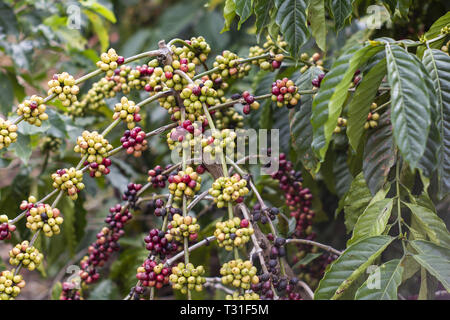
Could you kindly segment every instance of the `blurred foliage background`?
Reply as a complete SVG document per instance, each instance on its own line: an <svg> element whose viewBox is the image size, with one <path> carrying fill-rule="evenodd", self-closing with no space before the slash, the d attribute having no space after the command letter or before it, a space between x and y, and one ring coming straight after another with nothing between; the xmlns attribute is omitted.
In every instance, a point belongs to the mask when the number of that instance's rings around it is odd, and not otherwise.
<svg viewBox="0 0 450 320"><path fill-rule="evenodd" d="M226 48L246 57L250 46L257 43L254 26L254 16L247 20L238 31L236 20L229 32L222 33L224 0L193 0L189 1L161 0L103 0L67 1L35 0L0 0L0 114L14 119L15 106L27 96L34 94L45 95L48 81L52 74L66 71L77 77L94 69L100 53L111 47L125 57L156 48L159 39L186 38L199 35L204 36L213 50L210 60ZM118 202L128 182L146 183L146 171L158 164L164 166L170 163L169 151L163 136L152 138L149 142L150 148L138 159L121 155L114 158L110 174L99 179L85 178L87 191L75 202L65 199L58 206L63 213L65 220L62 234L51 241L40 236L37 245L47 256L38 276L25 273L25 279L33 284L24 289L22 298L48 298L54 285L65 276L65 266L77 263L102 225L109 208ZM108 107L75 119L65 115L64 107L59 102L50 102L48 122L39 128L24 124L20 126L18 142L5 151L0 151L0 213L13 217L18 214L20 201L32 194L39 198L52 191L50 174L60 168L71 166L79 160L72 150L77 137L84 129L101 131L110 121L117 98L108 99ZM416 40L442 13L448 10L448 1L414 1L406 17L397 17L391 25L384 24L382 30L367 30L362 22L371 1L358 0L354 5L354 18L350 25L337 33L328 32L325 66L331 65L334 56L346 45L380 35L388 35L397 39L408 38ZM120 240L122 250L103 271L110 276L93 287L90 297L96 299L122 298L135 283L135 271L147 255L142 239L144 235L155 222L149 208L144 206L134 214L135 218L127 227L127 235ZM343 249L348 238L343 221L343 214L334 218L339 199L347 190L351 180L348 168L341 171L342 158L336 157L333 167L325 168L315 181L305 172L305 184L311 188L315 197L314 205L317 215L314 228L318 235L318 241ZM289 136L289 114L268 102L246 119L247 125L253 128L280 128L280 138ZM275 76L254 70L247 81L240 82L232 89L237 91L248 89L258 94L266 93ZM166 111L153 104L147 108L141 125L147 132L169 122ZM265 190L265 197L275 206L284 206L276 183L265 177L258 177L258 187ZM192 261L207 261L216 248L206 247L192 253ZM29 231L21 223L10 244L29 238ZM202 216L200 224L206 226L220 216L220 212L211 212ZM295 161L295 152L290 147L290 139L282 139L281 147ZM107 138L113 145L118 146L121 133L117 130ZM45 137L63 142L55 149L49 149ZM70 28L72 18L80 13L80 29ZM312 40L303 49L311 54L318 50ZM293 66L283 71L286 76L298 72L298 67ZM82 85L82 92L87 92L94 79ZM139 101L145 97L132 92L132 100ZM0 244L1 252L5 262L6 245ZM211 228L204 228L199 236L212 233ZM286 231L289 227L280 222L277 227ZM218 264L213 261L206 268L218 268ZM439 206L440 210L449 210L444 204ZM253 170L256 177L259 170Z"/></svg>

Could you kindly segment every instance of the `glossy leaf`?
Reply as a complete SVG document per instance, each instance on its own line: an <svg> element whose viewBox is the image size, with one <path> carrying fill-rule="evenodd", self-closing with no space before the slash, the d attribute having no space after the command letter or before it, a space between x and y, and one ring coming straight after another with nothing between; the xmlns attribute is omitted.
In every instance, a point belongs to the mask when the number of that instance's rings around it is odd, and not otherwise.
<svg viewBox="0 0 450 320"><path fill-rule="evenodd" d="M276 21L280 28L280 31L284 38L288 43L291 54L297 58L300 54L300 50L302 46L308 39L310 35L308 27L307 28L306 9L307 5L305 0L286 0L281 3L277 13Z"/></svg>
<svg viewBox="0 0 450 320"><path fill-rule="evenodd" d="M229 31L230 29L231 24L234 19L236 15L236 7L235 0L226 0L223 12L223 16L225 21L224 26L221 32Z"/></svg>
<svg viewBox="0 0 450 320"><path fill-rule="evenodd" d="M238 25L238 29L240 29L241 25L251 16L253 9L252 10L253 0L233 0L235 1L236 9L236 13L239 15L240 19Z"/></svg>
<svg viewBox="0 0 450 320"><path fill-rule="evenodd" d="M362 173L360 173L354 178L344 202L345 224L348 233L349 232L354 229L353 228L358 219L359 215L361 215L368 205L373 196L367 186L366 182Z"/></svg>
<svg viewBox="0 0 450 320"><path fill-rule="evenodd" d="M340 30L344 27L345 23L350 16L351 16L352 10L352 0L331 0L331 8L335 23L335 27L336 31Z"/></svg>
<svg viewBox="0 0 450 320"><path fill-rule="evenodd" d="M410 54L400 47L386 43L386 54L388 65L388 81L391 87L391 98L392 102L391 111L391 119L393 127L394 139L403 157L410 165L412 169L416 168L418 162L424 153L431 122L430 110L431 106L427 88L424 80L417 76L417 71L420 67Z"/></svg>
<svg viewBox="0 0 450 320"><path fill-rule="evenodd" d="M273 6L273 1L269 0L255 0L256 2L254 8L255 13L256 17L256 31L258 35L259 36L268 25L269 25L271 16L270 12Z"/></svg>
<svg viewBox="0 0 450 320"><path fill-rule="evenodd" d="M326 51L326 34L327 36L325 13L325 5L324 0L310 0L308 8L308 20L312 24L310 25L312 34L315 39L318 46L322 51Z"/></svg>
<svg viewBox="0 0 450 320"><path fill-rule="evenodd" d="M333 299L338 299L352 283L354 281L361 275L386 248L386 247L395 239L389 236L377 236L364 239L347 248L339 258L332 263L322 279L319 283L314 295L314 300Z"/></svg>

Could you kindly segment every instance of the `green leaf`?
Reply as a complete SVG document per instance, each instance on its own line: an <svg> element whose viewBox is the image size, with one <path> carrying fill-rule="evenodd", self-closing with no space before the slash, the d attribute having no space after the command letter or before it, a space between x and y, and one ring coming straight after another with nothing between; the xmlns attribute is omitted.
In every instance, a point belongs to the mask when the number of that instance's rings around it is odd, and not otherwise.
<svg viewBox="0 0 450 320"><path fill-rule="evenodd" d="M308 254L296 263L293 267L293 269L299 266L307 265L308 264L313 261L317 258L323 255L321 254L323 253L308 253Z"/></svg>
<svg viewBox="0 0 450 320"><path fill-rule="evenodd" d="M17 141L13 144L10 145L9 149L10 151L14 151L17 157L21 159L24 164L28 164L28 161L32 153L31 141L30 136L26 135L22 135L19 131Z"/></svg>
<svg viewBox="0 0 450 320"><path fill-rule="evenodd" d="M62 290L62 285L60 281L59 281L53 286L51 296L51 300L59 300Z"/></svg>
<svg viewBox="0 0 450 320"><path fill-rule="evenodd" d="M75 227L76 220L76 216L75 207L73 201L67 197L63 197L60 201L58 206L64 219L64 222L61 229L63 235L65 239L66 251L67 249L72 257L75 253L76 245L77 245Z"/></svg>
<svg viewBox="0 0 450 320"><path fill-rule="evenodd" d="M398 8L400 13L402 17L407 18L408 16L409 9L411 5L411 1L413 0L398 0Z"/></svg>
<svg viewBox="0 0 450 320"><path fill-rule="evenodd" d="M395 162L395 158L396 156L392 133L392 126L390 120L390 112L388 109L379 119L378 125L375 129L371 129L368 138L364 152L363 171L365 179L372 194L375 194L385 183L391 168Z"/></svg>
<svg viewBox="0 0 450 320"><path fill-rule="evenodd" d="M97 35L99 39L101 46L101 48L102 52L106 52L109 46L109 35L108 31L103 23L102 19L97 15L95 13L91 12L88 10L83 10L83 12L88 18L92 25L93 29Z"/></svg>
<svg viewBox="0 0 450 320"><path fill-rule="evenodd" d="M384 231L387 225L387 223L390 217L393 205L393 199L383 199L369 205L365 210L359 217L354 227L352 237L347 243L348 246L362 239L369 237L381 235Z"/></svg>
<svg viewBox="0 0 450 320"><path fill-rule="evenodd" d="M375 270L358 290L355 295L355 299L360 300L398 300L397 290L402 281L403 268L400 259L395 259L385 263ZM375 281L379 281L379 287L368 287Z"/></svg>
<svg viewBox="0 0 450 320"><path fill-rule="evenodd" d="M82 5L83 6L89 9L102 16L108 20L113 23L114 23L118 22L113 12L101 4L94 0L88 0L86 1L80 1Z"/></svg>
<svg viewBox="0 0 450 320"><path fill-rule="evenodd" d="M310 120L311 119L312 105L313 100L312 95L304 95L302 98L302 103L300 109L294 108L290 113L290 132L292 143L298 157L307 170L312 171L317 165L317 160L311 146L313 135L313 129ZM310 90L312 86L311 81L323 72L319 69L315 67L309 69L294 80L299 90Z"/></svg>
<svg viewBox="0 0 450 320"><path fill-rule="evenodd" d="M431 274L435 277L440 281L447 291L450 291L450 270L449 266L450 262L450 252L447 247L442 247L434 244L430 242L420 240L416 240L409 243L419 252L412 257Z"/></svg>
<svg viewBox="0 0 450 320"><path fill-rule="evenodd" d="M221 33L225 32L230 30L230 26L236 15L236 5L234 0L226 0L223 12L224 21L225 19L223 30L222 28Z"/></svg>
<svg viewBox="0 0 450 320"><path fill-rule="evenodd" d="M273 6L273 1L269 0L255 0L256 2L254 9L256 17L256 32L258 36L262 33L265 28L269 25L271 16L270 12Z"/></svg>
<svg viewBox="0 0 450 320"><path fill-rule="evenodd" d="M329 118L329 114L331 107L329 108L330 101L336 91L336 87L341 83L349 67L349 61L354 54L361 46L354 46L348 50L336 60L331 69L326 75L322 81L319 91L313 101L311 121L313 129L313 135L312 148L315 152L321 161L323 161L334 129L334 126L330 131L332 121ZM337 119L335 115L337 111L335 106L334 110L333 119L336 118L334 125L336 125Z"/></svg>
<svg viewBox="0 0 450 320"><path fill-rule="evenodd" d="M431 49L427 49L424 54L423 61L426 69L430 75L433 83L437 99L437 106L438 110L437 115L437 128L440 133L440 137L443 142L438 150L438 160L439 188L441 192L449 192L450 188L450 70L450 57L446 54L439 50Z"/></svg>
<svg viewBox="0 0 450 320"><path fill-rule="evenodd" d="M389 11L390 11L391 15L394 13L395 13L396 7L397 9L398 0L383 0L383 2Z"/></svg>
<svg viewBox="0 0 450 320"><path fill-rule="evenodd" d="M1 72L0 73L0 112L4 115L6 116L12 109L12 108L14 101L14 93L13 86L9 78L5 73Z"/></svg>
<svg viewBox="0 0 450 320"><path fill-rule="evenodd" d="M322 279L319 283L314 295L314 300L333 299L338 299L345 291L366 269L386 248L386 247L395 239L389 236L377 236L364 239L347 248L339 258L332 263Z"/></svg>
<svg viewBox="0 0 450 320"><path fill-rule="evenodd" d="M416 168L418 162L424 153L431 122L431 118L430 111L431 107L428 92L425 81L417 76L417 71L420 67L416 60L412 58L410 54L400 47L386 43L386 54L388 65L388 81L391 87L391 119L393 126L393 130L395 141L400 151L404 158L410 165L412 169Z"/></svg>
<svg viewBox="0 0 450 320"><path fill-rule="evenodd" d="M439 217L436 213L429 209L425 207L409 203L405 203L411 211L414 216L419 224L426 232L429 238L432 242L443 246L450 247L450 234L447 229L445 224Z"/></svg>
<svg viewBox="0 0 450 320"><path fill-rule="evenodd" d="M434 22L430 28L425 34L425 38L428 40L434 39L435 38L441 34L441 30L446 26L450 25L450 12L447 12L447 13Z"/></svg>
<svg viewBox="0 0 450 320"><path fill-rule="evenodd" d="M92 291L89 296L90 300L112 300L118 295L118 291L117 286L115 283L108 279L100 282Z"/></svg>
<svg viewBox="0 0 450 320"><path fill-rule="evenodd" d="M366 182L364 178L363 173L359 173L354 179L351 185L347 195L344 201L345 223L348 233L352 230L359 217L367 207L370 202L372 198L372 194L368 188Z"/></svg>
<svg viewBox="0 0 450 320"><path fill-rule="evenodd" d="M364 76L356 89L348 108L348 122L346 131L351 147L356 151L359 145L361 139L364 133L364 125L367 119L367 117L370 111L370 107L376 96L380 85L386 73L386 59L382 59L372 68Z"/></svg>
<svg viewBox="0 0 450 320"><path fill-rule="evenodd" d="M240 20L238 24L238 30L239 30L242 24L251 16L253 9L252 10L253 0L235 0L236 9L236 13L240 16Z"/></svg>
<svg viewBox="0 0 450 320"><path fill-rule="evenodd" d="M331 8L332 12L335 22L335 30L337 31L341 30L344 26L347 20L351 15L352 11L352 0L331 0Z"/></svg>
<svg viewBox="0 0 450 320"><path fill-rule="evenodd" d="M306 22L306 9L307 5L304 0L285 0L279 7L276 18L276 22L280 27L281 34L283 35L284 39L289 45L290 52L294 57L298 57L300 54L300 50L302 46L308 39L310 35Z"/></svg>
<svg viewBox="0 0 450 320"><path fill-rule="evenodd" d="M311 24L311 32L316 41L317 45L322 51L326 51L326 39L327 31L326 26L325 11L325 7L324 0L310 0L308 8L308 20Z"/></svg>

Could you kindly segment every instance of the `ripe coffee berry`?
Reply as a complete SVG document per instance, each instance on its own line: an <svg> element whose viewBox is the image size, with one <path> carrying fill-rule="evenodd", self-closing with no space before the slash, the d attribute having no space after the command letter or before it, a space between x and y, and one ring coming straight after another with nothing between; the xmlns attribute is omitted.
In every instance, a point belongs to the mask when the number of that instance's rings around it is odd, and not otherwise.
<svg viewBox="0 0 450 320"><path fill-rule="evenodd" d="M146 249L149 250L152 255L159 255L160 259L165 259L169 255L177 251L178 250L178 246L175 242L167 240L171 238L167 233L161 230L157 229L152 229L149 233L144 239L144 241L146 244Z"/></svg>
<svg viewBox="0 0 450 320"><path fill-rule="evenodd" d="M165 188L166 182L168 179L168 175L164 174L163 175L163 170L161 166L157 165L155 168L148 171L148 182L151 182L153 188ZM170 167L169 165L166 169L167 169L171 168Z"/></svg>
<svg viewBox="0 0 450 320"><path fill-rule="evenodd" d="M32 95L30 100L26 100L18 106L17 113L19 116L23 116L24 120L32 125L41 126L42 122L48 119L48 114L45 113L46 107L43 103L44 99L36 95Z"/></svg>
<svg viewBox="0 0 450 320"><path fill-rule="evenodd" d="M85 186L82 182L83 178L83 172L74 168L66 169L60 169L56 171L57 172L52 174L53 186L56 189L63 190L72 200L76 200L78 197L78 193L83 190Z"/></svg>
<svg viewBox="0 0 450 320"><path fill-rule="evenodd" d="M183 263L179 263L178 265L172 268L172 273L169 278L173 289L182 291L180 293L186 294L188 290L194 290L198 292L203 291L203 284L207 281L203 276L205 272L205 268L201 265L195 268L191 262L186 265Z"/></svg>
<svg viewBox="0 0 450 320"><path fill-rule="evenodd" d="M0 215L0 241L5 239L7 240L11 238L11 233L15 231L16 229L15 225L9 225L8 222L9 220L7 216L5 215Z"/></svg>
<svg viewBox="0 0 450 320"><path fill-rule="evenodd" d="M162 199L155 199L157 200L153 201L154 211L155 216L160 217L164 217L167 213L167 209L163 206L165 206L164 200Z"/></svg>
<svg viewBox="0 0 450 320"><path fill-rule="evenodd" d="M247 181L241 178L239 174L235 174L231 177L220 177L214 182L209 190L209 194L214 197L214 201L218 208L222 208L229 202L241 203L243 201L243 197L249 193L247 186Z"/></svg>
<svg viewBox="0 0 450 320"><path fill-rule="evenodd" d="M58 208L53 208L48 204L40 203L36 205L36 197L30 196L27 201L23 200L20 206L20 210L27 210L26 216L27 218L26 227L32 231L36 231L40 229L44 232L45 236L50 237L56 235L60 233L60 227L64 220L63 219L60 212Z"/></svg>
<svg viewBox="0 0 450 320"><path fill-rule="evenodd" d="M16 142L17 140L18 135L17 133L18 127L9 120L4 120L1 116L0 119L0 150L4 148L6 148L12 143Z"/></svg>
<svg viewBox="0 0 450 320"><path fill-rule="evenodd" d="M124 149L126 149L127 154L133 154L133 156L138 157L142 156L142 151L146 151L147 147L146 133L139 127L136 127L131 130L126 130L123 136L120 140Z"/></svg>
<svg viewBox="0 0 450 320"><path fill-rule="evenodd" d="M251 285L259 283L259 279L257 275L256 276L257 271L256 267L254 267L250 261L243 261L241 258L236 260L232 260L226 263L221 267L220 271L222 284L226 285L230 285L237 288L241 288L245 290L250 289Z"/></svg>
<svg viewBox="0 0 450 320"><path fill-rule="evenodd" d="M172 221L168 224L169 234L165 237L170 241L175 240L181 242L185 238L189 238L190 241L196 241L198 237L198 231L200 230L200 226L197 222L197 219L190 216L182 216L178 214L174 214Z"/></svg>
<svg viewBox="0 0 450 320"><path fill-rule="evenodd" d="M75 83L75 79L70 75L66 72L59 74L55 74L52 78L48 83L50 88L48 91L48 95L56 95L59 100L61 101L63 106L68 107L73 103L77 101L77 95L79 92L79 87Z"/></svg>
<svg viewBox="0 0 450 320"><path fill-rule="evenodd" d="M293 81L286 78L281 79L283 80L278 80L272 84L272 101L276 102L277 106L281 107L286 105L289 109L297 105L301 98L300 94L298 93L298 89L295 85Z"/></svg>
<svg viewBox="0 0 450 320"><path fill-rule="evenodd" d="M127 123L127 127L131 130L136 126L136 122L141 122L141 117L139 113L140 107L136 105L133 101L129 100L125 97L121 97L120 103L115 104L113 118L115 120L120 118Z"/></svg>
<svg viewBox="0 0 450 320"><path fill-rule="evenodd" d="M238 247L242 246L250 240L250 236L255 232L251 227L248 220L236 217L224 222L220 222L216 223L216 229L214 233L218 242L219 247L224 247L226 251L231 251L234 247Z"/></svg>
<svg viewBox="0 0 450 320"><path fill-rule="evenodd" d="M18 244L10 250L9 255L10 256L9 263L14 266L21 264L29 270L32 271L39 266L43 259L44 255L38 251L34 246L30 246L28 241L23 241L22 243Z"/></svg>
<svg viewBox="0 0 450 320"><path fill-rule="evenodd" d="M312 80L312 85L315 87L320 88L321 84L322 81L325 76L325 74L323 73L321 74L320 74L315 78Z"/></svg>
<svg viewBox="0 0 450 320"><path fill-rule="evenodd" d="M136 278L140 281L140 285L144 287L154 287L158 289L162 288L165 285L169 283L169 278L171 274L171 267L166 267L161 263L158 264L156 261L150 259L146 259L142 265L137 270Z"/></svg>
<svg viewBox="0 0 450 320"><path fill-rule="evenodd" d="M249 93L248 91L244 91L242 95L242 98L245 100L246 104L244 104L243 111L244 114L248 114L252 111L250 110L258 110L260 106L259 102L255 100L254 96Z"/></svg>
<svg viewBox="0 0 450 320"><path fill-rule="evenodd" d="M134 208L137 200L137 193L141 190L142 186L143 185L139 184L130 183L127 185L127 189L122 196L122 198L124 201L128 201L128 202L132 208Z"/></svg>
<svg viewBox="0 0 450 320"><path fill-rule="evenodd" d="M62 285L62 290L60 295L59 300L84 300L81 296L80 291L77 290L77 284L73 282L63 282Z"/></svg>
<svg viewBox="0 0 450 320"><path fill-rule="evenodd" d="M0 273L0 300L12 300L19 295L21 291L25 286L26 283L23 279L22 275L14 275L15 269L10 270L5 270Z"/></svg>
<svg viewBox="0 0 450 320"><path fill-rule="evenodd" d="M188 166L185 171L180 171L175 175L170 175L168 178L168 182L170 183L168 187L170 193L174 195L174 201L181 202L183 195L184 195L190 198L194 197L195 193L199 191L201 187L201 177L196 173L192 167Z"/></svg>

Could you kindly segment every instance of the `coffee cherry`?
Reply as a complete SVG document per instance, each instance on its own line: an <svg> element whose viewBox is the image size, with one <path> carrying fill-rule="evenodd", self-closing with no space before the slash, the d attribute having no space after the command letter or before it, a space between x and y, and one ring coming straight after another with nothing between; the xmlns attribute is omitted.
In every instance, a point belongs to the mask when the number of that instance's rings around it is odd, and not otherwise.
<svg viewBox="0 0 450 320"><path fill-rule="evenodd" d="M123 200L128 202L132 208L135 208L135 206L137 199L137 193L142 189L142 185L140 184L129 183L127 186L127 190L124 193L122 197Z"/></svg>
<svg viewBox="0 0 450 320"><path fill-rule="evenodd" d="M221 130L226 128L230 129L234 129L243 128L244 126L244 117L238 112L233 108L228 108L226 109L221 110L217 110L214 114L215 124L217 129ZM240 97L239 95L238 100ZM249 107L251 110L250 106Z"/></svg>
<svg viewBox="0 0 450 320"><path fill-rule="evenodd" d="M62 285L62 290L60 295L59 300L84 300L82 299L80 291L76 289L78 287L76 283L72 281L73 282L63 282Z"/></svg>
<svg viewBox="0 0 450 320"><path fill-rule="evenodd" d="M136 122L141 121L141 116L139 115L140 107L136 105L133 101L129 100L125 97L121 97L120 103L115 104L113 118L115 120L120 118L127 123L127 127L131 130L136 126Z"/></svg>
<svg viewBox="0 0 450 320"><path fill-rule="evenodd" d="M221 267L220 271L222 284L244 289L245 290L249 290L252 284L259 284L259 279L257 275L256 276L257 271L256 267L254 267L250 261L243 261L241 258L236 260L232 260L226 263Z"/></svg>
<svg viewBox="0 0 450 320"><path fill-rule="evenodd" d="M9 263L14 266L21 264L29 270L32 271L39 266L43 259L44 255L38 251L34 246L30 246L28 241L23 241L22 243L18 244L10 250L9 255L10 256Z"/></svg>
<svg viewBox="0 0 450 320"><path fill-rule="evenodd" d="M147 258L144 262L137 270L136 278L140 281L140 285L144 287L155 287L156 289L160 289L165 285L169 283L169 278L172 271L170 267L166 267L161 263L158 264L156 261Z"/></svg>
<svg viewBox="0 0 450 320"><path fill-rule="evenodd" d="M111 160L107 158L108 154L113 148L111 144L100 134L96 131L91 132L87 131L83 131L82 136L77 137L77 144L74 148L74 151L81 154L81 156L88 155L84 165L89 165L90 175L92 177L98 177L109 174L110 170L108 167L111 165Z"/></svg>
<svg viewBox="0 0 450 320"><path fill-rule="evenodd" d="M216 223L216 229L214 233L216 237L219 247L224 247L226 251L231 251L235 247L240 247L244 245L250 240L250 237L254 232L253 228L249 227L249 221L245 219L241 220L240 218L236 217L235 218L228 220L224 222L220 222Z"/></svg>
<svg viewBox="0 0 450 320"><path fill-rule="evenodd" d="M146 134L140 127L136 127L131 130L126 130L123 136L120 140L124 149L126 149L127 154L133 154L134 157L139 157L142 155L142 151L144 151L148 148L148 144L146 138Z"/></svg>
<svg viewBox="0 0 450 320"><path fill-rule="evenodd" d="M201 142L203 149L203 156L207 159L215 159L217 155L228 153L228 154L234 151L236 145L234 141L237 136L236 132L229 129L224 129L220 131L218 130L213 130L212 136L203 138Z"/></svg>
<svg viewBox="0 0 450 320"><path fill-rule="evenodd" d="M19 295L21 291L25 286L26 283L23 279L22 275L14 275L15 269L10 270L5 270L0 273L0 300L12 300Z"/></svg>
<svg viewBox="0 0 450 320"><path fill-rule="evenodd" d="M247 75L251 68L251 64L239 64L238 61L239 59L238 55L228 50L224 50L221 55L216 56L215 61L213 64L213 68L219 68L220 71L211 75L211 80L216 81L219 79L225 79L229 78L233 79L242 78Z"/></svg>
<svg viewBox="0 0 450 320"><path fill-rule="evenodd" d="M232 295L228 294L225 299L228 300L260 300L260 298L258 294L253 292L247 292L242 295L240 295L238 291L235 291Z"/></svg>
<svg viewBox="0 0 450 320"><path fill-rule="evenodd" d="M320 74L316 77L316 78L312 80L312 85L315 87L320 88L322 80L324 79L325 75L324 73Z"/></svg>
<svg viewBox="0 0 450 320"><path fill-rule="evenodd" d="M174 214L168 226L168 235L165 237L170 241L175 240L181 242L184 238L188 238L192 242L196 241L198 237L198 231L200 230L200 226L197 222L197 220L195 217L187 216L182 216L178 214Z"/></svg>
<svg viewBox="0 0 450 320"><path fill-rule="evenodd" d="M209 190L209 194L214 197L214 201L218 208L222 208L229 202L241 203L243 201L243 197L249 193L247 186L247 181L241 178L239 174L235 174L231 177L220 177L214 182Z"/></svg>
<svg viewBox="0 0 450 320"><path fill-rule="evenodd" d="M299 102L301 97L299 93L298 94L298 89L295 85L293 81L286 78L281 79L283 80L278 80L272 84L272 92L271 90L272 95L271 99L276 103L278 107L286 106L289 108L295 107Z"/></svg>
<svg viewBox="0 0 450 320"><path fill-rule="evenodd" d="M191 37L189 41L185 41L194 49L194 52L195 56L191 59L188 55L188 58L192 60L192 62L196 64L196 65L200 65L201 63L206 61L208 55L211 51L210 45L206 42L205 38L201 36L197 37Z"/></svg>
<svg viewBox="0 0 450 320"><path fill-rule="evenodd" d="M17 140L18 135L17 133L18 127L9 120L4 120L4 119L0 117L0 150L4 148L6 148L12 143L16 142Z"/></svg>
<svg viewBox="0 0 450 320"><path fill-rule="evenodd" d="M337 125L334 130L334 133L338 133L342 132L342 129L347 127L347 119L343 118L344 117L339 117L337 123Z"/></svg>
<svg viewBox="0 0 450 320"><path fill-rule="evenodd" d="M60 151L59 150L62 144L62 139L58 138L54 136L47 136L43 138L41 150L45 153L48 152L52 152L56 153Z"/></svg>
<svg viewBox="0 0 450 320"><path fill-rule="evenodd" d="M82 170L78 170L74 168L69 169L65 168L64 169L60 169L51 175L53 182L53 187L60 190L64 191L72 200L76 200L78 197L78 193L83 190L85 186L82 182L83 178L83 174Z"/></svg>
<svg viewBox="0 0 450 320"><path fill-rule="evenodd" d="M45 113L46 107L43 103L44 99L36 95L32 95L30 100L26 100L18 106L17 113L19 116L23 116L24 120L29 123L36 126L40 127L43 121L48 120L48 114Z"/></svg>
<svg viewBox="0 0 450 320"><path fill-rule="evenodd" d="M48 95L56 95L61 102L64 107L69 107L73 103L77 101L77 95L79 92L79 87L75 83L75 79L70 75L66 72L59 74L55 74L52 79L48 83L50 88L48 91Z"/></svg>
<svg viewBox="0 0 450 320"><path fill-rule="evenodd" d="M180 290L182 294L186 294L188 290L194 290L198 292L203 291L203 284L207 281L203 276L205 273L205 268L201 265L196 267L191 263L185 264L180 262L178 265L172 268L172 273L169 278L169 279L172 284L172 288L176 290Z"/></svg>
<svg viewBox="0 0 450 320"><path fill-rule="evenodd" d="M11 237L11 233L15 231L16 230L16 226L14 225L10 225L8 224L9 220L7 216L8 215L0 215L0 241L3 240L9 240Z"/></svg>
<svg viewBox="0 0 450 320"><path fill-rule="evenodd" d="M168 176L165 174L163 174L163 170L162 169L159 165L155 167L155 168L148 171L148 176L149 176L147 181L152 183L152 187L155 188L165 188L166 181L168 180ZM170 167L166 167L167 170Z"/></svg>
<svg viewBox="0 0 450 320"><path fill-rule="evenodd" d="M36 197L30 196L27 201L23 200L20 206L20 210L27 210L26 216L27 218L26 227L31 230L34 231L41 229L47 237L51 237L60 233L60 227L64 220L58 208L53 208L48 204L40 203L36 204Z"/></svg>
<svg viewBox="0 0 450 320"><path fill-rule="evenodd" d="M377 112L373 112L377 109L378 105L376 103L372 103L371 108L371 112L369 112L367 119L366 123L365 121L364 129L367 130L372 128L373 129L377 127L378 125L378 121L380 117L380 116Z"/></svg>
<svg viewBox="0 0 450 320"><path fill-rule="evenodd" d="M277 43L275 44L270 36L266 36L266 41L263 45L263 47L256 46L250 47L249 53L249 57L254 57L262 55L268 52L270 52L272 56L270 58L254 60L253 59L252 64L259 65L261 69L273 71L281 67L281 63L285 57L282 53L282 48L286 48L287 42L283 40L280 36L277 39Z"/></svg>
<svg viewBox="0 0 450 320"><path fill-rule="evenodd" d="M167 232L162 231L158 229L152 229L149 233L144 239L144 241L146 244L146 249L149 250L152 255L159 255L160 259L165 259L169 255L173 253L178 251L179 247L175 242L167 240L174 237L170 236Z"/></svg>
<svg viewBox="0 0 450 320"><path fill-rule="evenodd" d="M201 178L194 170L191 166L188 166L185 171L179 171L176 175L174 174L169 176L168 179L169 184L168 188L170 193L174 195L173 200L177 202L183 201L182 200L183 195L189 198L193 198L196 192L200 191L201 185Z"/></svg>
<svg viewBox="0 0 450 320"><path fill-rule="evenodd" d="M102 53L100 57L102 59L96 63L96 66L103 71L106 72L108 76L112 76L114 71L119 65L124 63L124 59L123 57L119 57L116 52L113 48L110 48L106 53Z"/></svg>

